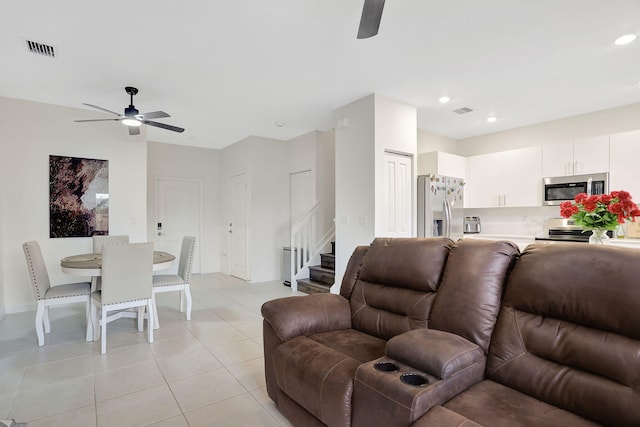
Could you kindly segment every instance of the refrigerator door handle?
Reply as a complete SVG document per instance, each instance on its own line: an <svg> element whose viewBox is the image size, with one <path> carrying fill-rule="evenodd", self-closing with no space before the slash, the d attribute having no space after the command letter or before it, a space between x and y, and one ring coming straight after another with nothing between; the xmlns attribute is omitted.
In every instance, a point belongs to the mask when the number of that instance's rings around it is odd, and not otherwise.
<svg viewBox="0 0 640 427"><path fill-rule="evenodd" d="M450 238L451 232L451 209L449 203L446 198L443 201L443 208L445 216L445 223L443 229L443 236L446 237Z"/></svg>

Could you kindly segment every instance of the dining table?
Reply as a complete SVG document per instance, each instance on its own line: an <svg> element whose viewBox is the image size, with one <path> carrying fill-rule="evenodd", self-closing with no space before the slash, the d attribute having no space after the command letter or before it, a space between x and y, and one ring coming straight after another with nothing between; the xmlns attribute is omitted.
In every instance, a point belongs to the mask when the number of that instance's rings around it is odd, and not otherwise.
<svg viewBox="0 0 640 427"><path fill-rule="evenodd" d="M87 253L77 255L69 256L61 259L61 268L64 273L80 276L90 276L93 278L101 276L102 260L102 254ZM153 271L163 270L172 266L175 261L175 256L166 252L158 251L153 251Z"/></svg>
<svg viewBox="0 0 640 427"><path fill-rule="evenodd" d="M60 263L62 271L67 274L78 276L91 276L91 292L95 292L98 287L98 279L101 275L102 271L102 254L86 253L66 257L61 259ZM169 253L161 251L153 251L153 272L169 268L175 263L175 256ZM87 340L93 340L93 328L88 323L87 327L88 329ZM134 317L135 313L122 312L122 316L130 317Z"/></svg>

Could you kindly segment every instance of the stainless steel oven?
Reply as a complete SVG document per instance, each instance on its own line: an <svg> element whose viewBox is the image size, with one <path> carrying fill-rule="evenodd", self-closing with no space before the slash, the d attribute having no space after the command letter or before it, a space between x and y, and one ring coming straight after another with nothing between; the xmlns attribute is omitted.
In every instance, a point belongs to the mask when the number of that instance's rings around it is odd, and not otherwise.
<svg viewBox="0 0 640 427"><path fill-rule="evenodd" d="M591 235L591 231L585 231L580 227L576 225L573 219L561 218L551 218L544 221L545 234L541 236L536 236L535 240L553 241L560 242L588 242ZM606 232L610 238L614 237L613 232L610 230Z"/></svg>
<svg viewBox="0 0 640 427"><path fill-rule="evenodd" d="M591 174L543 178L543 205L559 205L565 201L573 201L575 196L581 193L585 193L589 195L607 194L609 190L608 180L609 182L609 173Z"/></svg>

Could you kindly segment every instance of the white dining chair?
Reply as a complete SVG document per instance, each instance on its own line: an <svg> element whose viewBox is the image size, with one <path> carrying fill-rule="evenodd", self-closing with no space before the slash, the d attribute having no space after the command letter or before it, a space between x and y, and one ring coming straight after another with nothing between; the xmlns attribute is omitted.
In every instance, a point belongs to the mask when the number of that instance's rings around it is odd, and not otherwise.
<svg viewBox="0 0 640 427"><path fill-rule="evenodd" d="M184 306L186 301L186 319L191 320L192 303L192 299L190 291L190 283L195 247L196 238L192 236L185 236L182 241L178 270L177 275L153 275L154 310L155 328L159 328L159 322L157 312L157 306L155 302L155 294L174 291L180 291L180 313L185 310Z"/></svg>
<svg viewBox="0 0 640 427"><path fill-rule="evenodd" d="M125 315L125 310L132 308L137 308L137 315L138 331L143 332L144 312L146 307L149 316L148 327L148 342L153 343L153 315L152 294L153 256L153 243L135 243L133 244L107 244L102 247L102 289L91 293L91 315L94 328L94 341L101 337L101 353L106 353L107 324ZM118 311L111 315L107 313L111 311ZM100 311L100 317L98 320L98 311Z"/></svg>
<svg viewBox="0 0 640 427"><path fill-rule="evenodd" d="M92 236L93 250L93 254L102 254L102 249L105 244L129 244L129 235L96 235ZM92 292L101 289L101 276L92 277Z"/></svg>
<svg viewBox="0 0 640 427"><path fill-rule="evenodd" d="M87 324L86 335L86 340L91 341L90 298L90 292L91 284L87 282L74 283L51 286L50 280L44 259L38 241L30 241L23 244L23 249L25 256L32 286L37 302L37 306L35 320L35 326L39 346L44 346L44 333L50 334L51 330L49 315L49 307L74 303L86 303L85 316Z"/></svg>
<svg viewBox="0 0 640 427"><path fill-rule="evenodd" d="M129 235L96 235L92 236L93 248L93 254L102 254L102 247L106 244L129 244Z"/></svg>

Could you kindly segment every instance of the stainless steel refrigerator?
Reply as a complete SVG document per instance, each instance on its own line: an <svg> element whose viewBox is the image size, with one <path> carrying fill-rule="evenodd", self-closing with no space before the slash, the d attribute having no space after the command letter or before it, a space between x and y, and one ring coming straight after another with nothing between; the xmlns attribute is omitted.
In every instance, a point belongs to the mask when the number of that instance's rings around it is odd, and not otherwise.
<svg viewBox="0 0 640 427"><path fill-rule="evenodd" d="M439 175L428 174L418 176L417 195L418 208L417 227L417 237L434 237L441 236L448 237L455 241L463 237L463 202L464 196L463 189L464 183L463 179Z"/></svg>

